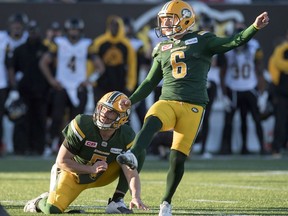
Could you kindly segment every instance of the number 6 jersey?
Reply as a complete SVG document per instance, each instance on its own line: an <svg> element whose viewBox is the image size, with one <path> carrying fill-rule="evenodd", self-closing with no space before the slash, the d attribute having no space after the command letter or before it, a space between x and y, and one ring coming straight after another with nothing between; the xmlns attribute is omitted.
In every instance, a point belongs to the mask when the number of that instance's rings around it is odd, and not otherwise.
<svg viewBox="0 0 288 216"><path fill-rule="evenodd" d="M208 98L206 85L207 81L207 75L211 65L211 60L213 55L226 52L243 44L250 40L257 31L257 29L252 25L241 32L230 37L220 38L209 32L205 31L197 31L188 33L178 40L172 39L161 42L155 47L152 55L154 60L151 68L147 77L130 98L132 103L133 104L141 100L155 88L162 78L164 79L160 100L172 100L186 102L197 105L206 106L209 100Z"/></svg>

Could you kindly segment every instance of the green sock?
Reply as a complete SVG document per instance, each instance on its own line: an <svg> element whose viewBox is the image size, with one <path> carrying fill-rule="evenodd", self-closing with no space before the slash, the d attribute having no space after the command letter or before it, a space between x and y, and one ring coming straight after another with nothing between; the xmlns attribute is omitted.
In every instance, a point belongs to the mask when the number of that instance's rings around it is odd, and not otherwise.
<svg viewBox="0 0 288 216"><path fill-rule="evenodd" d="M143 154L143 150L146 150L147 148L150 144L155 134L161 129L162 125L162 123L159 118L158 118L154 116L149 116L151 117L148 117L143 125L143 126L139 133L136 135L135 142L131 149L131 152L135 154L136 158L137 157L141 154Z"/></svg>
<svg viewBox="0 0 288 216"><path fill-rule="evenodd" d="M120 172L119 180L116 188L116 191L120 191L122 193L122 197L124 197L127 192L129 188L129 186L127 182L126 178L123 172ZM144 149L138 157L137 156L138 163L138 167L137 169L140 174L140 172L144 163L146 152ZM115 201L113 196L112 200Z"/></svg>
<svg viewBox="0 0 288 216"><path fill-rule="evenodd" d="M166 201L169 203L171 203L172 198L181 180L184 173L184 167L185 161L187 157L186 155L180 152L175 150L171 150L170 155L169 162L170 166L168 172L166 182L166 192L161 202Z"/></svg>
<svg viewBox="0 0 288 216"><path fill-rule="evenodd" d="M117 202L121 199L124 198L125 194L126 193L119 192L115 192L112 198L112 201Z"/></svg>
<svg viewBox="0 0 288 216"><path fill-rule="evenodd" d="M37 205L37 208L41 210L43 213L48 214L59 214L63 212L55 206L51 205L52 204L47 203L47 199L49 198L44 198L40 200Z"/></svg>

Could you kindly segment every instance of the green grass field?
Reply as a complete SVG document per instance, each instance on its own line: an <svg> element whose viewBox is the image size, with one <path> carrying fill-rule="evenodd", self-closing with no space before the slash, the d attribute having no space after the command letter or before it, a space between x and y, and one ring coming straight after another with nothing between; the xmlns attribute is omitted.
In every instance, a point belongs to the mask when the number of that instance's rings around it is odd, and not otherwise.
<svg viewBox="0 0 288 216"><path fill-rule="evenodd" d="M196 157L187 161L185 174L179 187L174 196L173 203L173 215L276 215L288 215L288 157L275 160L268 157L264 158L257 156L242 157L236 156L228 157L216 157L210 160L203 160ZM0 203L10 215L30 215L23 212L23 208L26 202L31 199L48 190L49 186L50 169L53 163L53 159L45 160L37 157L33 158L14 157L10 157L0 158ZM135 210L135 215L158 215L158 211L161 198L165 188L165 182L168 165L168 161L146 160L145 166L141 174L142 186L142 200L151 208L147 212ZM90 215L104 215L106 203L109 197L113 194L116 182L108 186L101 188L91 189L84 192L72 203L69 209L83 209ZM131 195L127 194L125 201L128 203Z"/></svg>

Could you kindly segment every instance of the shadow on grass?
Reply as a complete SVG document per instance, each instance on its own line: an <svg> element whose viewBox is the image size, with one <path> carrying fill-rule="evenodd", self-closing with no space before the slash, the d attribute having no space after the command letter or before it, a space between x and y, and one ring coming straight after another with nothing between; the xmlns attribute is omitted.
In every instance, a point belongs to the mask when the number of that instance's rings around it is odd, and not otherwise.
<svg viewBox="0 0 288 216"><path fill-rule="evenodd" d="M269 160L259 157L251 158L253 157L248 157L248 158L236 156L231 156L227 157L218 157L214 159L207 160L197 159L188 159L185 165L186 170L197 171L197 170L206 171L264 171L262 170L268 171L283 170L288 171L287 162L287 158L276 160ZM41 172L50 171L51 168L55 161L55 158L45 159L38 157L15 157L12 156L8 157L4 157L0 158L0 172ZM148 170L152 172L157 172L160 170L168 170L168 161L158 160L149 160L149 157L144 164L143 170Z"/></svg>
<svg viewBox="0 0 288 216"><path fill-rule="evenodd" d="M269 207L264 207L255 209L253 208L242 208L232 207L230 208L181 208L183 209L177 208L173 208L172 212L174 216L175 215L191 215L189 216L196 215L222 215L220 216L233 215L287 215L288 208L283 207L279 208ZM104 207L100 207L92 209L85 209L84 205L83 208L77 208L79 209L83 209L86 211L86 215L105 215L104 210L105 212ZM7 211L17 214L24 213L23 210L23 206L17 205L6 205L8 206L4 206ZM148 211L144 211L136 210L133 215L157 215L158 213L158 208L154 208ZM69 210L74 209L76 208L69 208ZM75 215L81 215L79 214L72 214Z"/></svg>

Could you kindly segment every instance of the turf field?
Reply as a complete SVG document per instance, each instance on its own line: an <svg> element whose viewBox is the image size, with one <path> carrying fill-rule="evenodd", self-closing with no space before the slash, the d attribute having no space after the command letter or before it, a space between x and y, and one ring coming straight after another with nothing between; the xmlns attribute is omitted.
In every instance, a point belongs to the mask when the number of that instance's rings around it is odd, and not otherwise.
<svg viewBox="0 0 288 216"><path fill-rule="evenodd" d="M209 160L205 160L195 157L186 162L186 171L181 183L173 199L173 215L278 215L288 215L288 156L281 159L272 159L268 157L252 156L243 157L235 156L217 157ZM37 157L31 158L15 157L11 157L0 158L0 202L11 216L22 215L30 215L23 212L23 207L27 200L31 199L48 190L49 185L50 169L54 160L52 159L45 160ZM143 170L141 174L142 186L142 199L151 209L146 212L135 210L135 215L158 215L158 210L161 197L164 192L166 175L168 165L168 161L151 160L147 159ZM88 215L104 215L105 208L108 199L113 193L116 183L110 185L102 188L88 190L83 193L71 205L69 209L81 209L86 211ZM126 195L126 204L130 199L130 195Z"/></svg>

